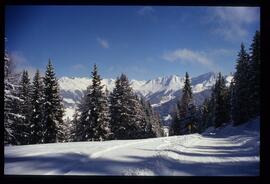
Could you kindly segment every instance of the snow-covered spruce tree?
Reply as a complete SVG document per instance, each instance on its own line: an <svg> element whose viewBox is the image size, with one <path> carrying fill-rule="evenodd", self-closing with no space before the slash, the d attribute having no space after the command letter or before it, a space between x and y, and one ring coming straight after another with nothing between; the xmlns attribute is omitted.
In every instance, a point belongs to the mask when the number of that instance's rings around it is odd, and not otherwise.
<svg viewBox="0 0 270 184"><path fill-rule="evenodd" d="M80 128L79 124L80 126L79 122L80 124L79 120L79 116L78 109L75 109L75 113L73 115L73 119L71 120L70 135L70 142L74 142L82 140L81 139L79 133L79 126Z"/></svg>
<svg viewBox="0 0 270 184"><path fill-rule="evenodd" d="M62 141L61 139L62 131L64 131L58 128L63 124L63 115L64 111L62 103L62 99L60 96L59 87L58 82L55 75L54 69L50 60L49 61L46 70L44 80L43 78L44 86L44 114L43 118L44 126L44 142L47 143L53 143L58 142L58 136L61 142Z"/></svg>
<svg viewBox="0 0 270 184"><path fill-rule="evenodd" d="M146 101L142 98L139 99L141 107L143 111L144 121L144 125L142 133L140 136L143 138L154 137L154 133L152 131L152 123L150 119L150 110L148 106L147 108Z"/></svg>
<svg viewBox="0 0 270 184"><path fill-rule="evenodd" d="M249 113L251 118L255 117L255 116L259 115L260 111L260 65L261 61L260 56L260 32L258 31L256 31L255 35L254 35L252 43L250 47L250 52L249 71L249 95L250 103L249 108L250 106Z"/></svg>
<svg viewBox="0 0 270 184"><path fill-rule="evenodd" d="M195 118L196 112L196 107L193 105L192 96L191 81L190 81L188 73L186 71L184 86L181 99L177 105L176 108L179 110L175 111L179 113L179 115L175 114L174 116L174 120L173 124L177 129L173 131L177 134L174 135L181 135L195 132L196 130L196 122Z"/></svg>
<svg viewBox="0 0 270 184"><path fill-rule="evenodd" d="M123 83L123 80L125 80L126 75L122 75L120 76L124 79L120 79L118 76L115 82L115 87L110 95L110 99L111 125L111 129L114 135L114 139L123 139L127 138L126 132L128 131L127 129L127 125L129 122L131 112L129 108L129 104L128 103L129 101L127 97L132 91L132 90L128 82ZM125 84L125 86L122 85Z"/></svg>
<svg viewBox="0 0 270 184"><path fill-rule="evenodd" d="M185 76L185 80L182 94L183 93L179 106L180 119L180 123L181 127L180 128L180 133L182 130L182 134L186 134L190 132L192 127L193 127L192 121L190 115L192 114L188 111L191 110L193 110L192 98L193 98L192 94L191 83L188 73L186 72Z"/></svg>
<svg viewBox="0 0 270 184"><path fill-rule="evenodd" d="M64 112L65 114L64 110L63 99L60 95L59 98L58 107L59 109L56 114L56 117L58 121L57 132L57 142L68 142L69 131L69 127L68 122L63 120Z"/></svg>
<svg viewBox="0 0 270 184"><path fill-rule="evenodd" d="M43 110L44 98L44 87L41 76L40 75L39 70L37 70L33 79L32 85L31 98L32 107L31 111L30 124L29 129L30 127L30 136L29 143L32 144L44 143L43 137L44 131L43 118L43 114L44 108Z"/></svg>
<svg viewBox="0 0 270 184"><path fill-rule="evenodd" d="M141 104L143 108L145 115L146 124L145 131L145 137L161 137L162 135L162 128L160 119L158 115L153 109L149 101L145 101L145 99L143 98L141 98Z"/></svg>
<svg viewBox="0 0 270 184"><path fill-rule="evenodd" d="M129 108L131 111L131 120L129 124L128 125L127 137L132 139L133 138L148 138L149 136L149 134L152 130L152 125L148 124L145 112L143 107L138 96L134 93L132 88L131 87L132 91L129 101L130 101L129 106L130 104ZM134 122L134 126L133 124Z"/></svg>
<svg viewBox="0 0 270 184"><path fill-rule="evenodd" d="M236 71L234 75L234 90L232 98L232 116L234 123L234 125L238 125L245 122L249 119L249 108L250 104L249 89L249 76L248 72L249 61L249 57L247 53L243 44L242 42L241 47L241 48L238 54L237 64L236 67Z"/></svg>
<svg viewBox="0 0 270 184"><path fill-rule="evenodd" d="M230 112L230 120L233 120L232 114L233 116L233 109L234 111L233 107L234 99L235 93L234 95L235 91L235 85L234 78L232 78L232 79L229 86L228 91L229 89L229 98Z"/></svg>
<svg viewBox="0 0 270 184"><path fill-rule="evenodd" d="M79 103L78 104L78 111L76 118L78 121L75 126L76 141L90 141L92 135L88 135L92 132L90 125L89 126L90 112L91 114L90 107L90 97L86 94L90 94L90 86L88 86L86 90L83 93L83 95Z"/></svg>
<svg viewBox="0 0 270 184"><path fill-rule="evenodd" d="M199 129L199 133L203 132L207 127L208 117L209 110L208 107L209 102L208 102L209 100L210 99L206 98L203 103L200 107L200 120Z"/></svg>
<svg viewBox="0 0 270 184"><path fill-rule="evenodd" d="M185 80L183 90L183 94L181 99L179 108L180 112L180 116L184 117L187 114L188 106L192 101L192 97L191 82L189 78L189 76L187 72L186 72L185 76Z"/></svg>
<svg viewBox="0 0 270 184"><path fill-rule="evenodd" d="M213 93L212 97L214 101L215 104L214 109L214 123L215 127L220 127L222 124L227 123L230 121L230 106L229 91L227 87L226 86L225 78L219 72L217 80L213 88L212 94Z"/></svg>
<svg viewBox="0 0 270 184"><path fill-rule="evenodd" d="M88 87L84 96L83 101L80 107L81 114L80 119L80 124L78 128L80 130L79 135L82 141L99 140L106 140L110 139L111 132L110 129L110 113L107 99L103 90L103 86L101 83L101 78L98 72L97 67L95 64L92 73L92 84Z"/></svg>
<svg viewBox="0 0 270 184"><path fill-rule="evenodd" d="M112 130L115 139L129 139L140 138L145 130L146 123L144 113L141 105L138 99L134 93L131 87L128 79L126 75L122 74L117 79L113 91L110 96L110 100L111 106L110 108L111 112L111 122Z"/></svg>
<svg viewBox="0 0 270 184"><path fill-rule="evenodd" d="M155 133L156 137L160 137L164 136L163 127L159 113L158 113L152 109L153 111L154 121L154 125L152 127L153 132Z"/></svg>
<svg viewBox="0 0 270 184"><path fill-rule="evenodd" d="M18 91L19 86L18 83L19 78L19 74L15 72L15 65L13 61L9 58L7 51L5 51L4 60L4 144L19 144L15 134L15 126L18 122L22 122L24 117L20 114L19 109L19 105L22 100L19 96Z"/></svg>
<svg viewBox="0 0 270 184"><path fill-rule="evenodd" d="M73 130L74 128L72 120L68 117L63 121L63 123L61 129L64 130L61 134L61 138L62 142L72 142L73 140Z"/></svg>
<svg viewBox="0 0 270 184"><path fill-rule="evenodd" d="M26 70L24 70L22 74L21 79L19 85L19 89L18 91L20 99L22 99L22 100L19 105L20 109L20 114L24 117L22 121L18 121L15 126L16 130L15 132L17 139L22 145L29 144L30 140L30 120L32 111L32 107L30 95L30 79Z"/></svg>

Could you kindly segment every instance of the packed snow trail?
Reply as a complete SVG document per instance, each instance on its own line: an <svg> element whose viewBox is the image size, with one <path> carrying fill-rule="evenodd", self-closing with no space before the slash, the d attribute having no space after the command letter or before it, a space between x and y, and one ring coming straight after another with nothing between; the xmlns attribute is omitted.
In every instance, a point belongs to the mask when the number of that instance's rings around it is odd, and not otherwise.
<svg viewBox="0 0 270 184"><path fill-rule="evenodd" d="M260 146L259 119L237 127L228 126L221 129L216 129L210 128L202 135L196 134L158 138L135 140L118 140L99 142L84 142L34 145L20 146L5 146L5 174L21 174L54 175L164 175L169 176L173 175L188 176L208 176L259 175L259 168L260 158L259 154Z"/></svg>

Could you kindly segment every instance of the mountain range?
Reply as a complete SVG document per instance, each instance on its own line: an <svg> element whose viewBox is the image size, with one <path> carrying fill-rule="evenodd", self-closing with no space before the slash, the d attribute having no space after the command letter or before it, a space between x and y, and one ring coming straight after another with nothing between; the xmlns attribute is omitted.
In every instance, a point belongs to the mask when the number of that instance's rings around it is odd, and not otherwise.
<svg viewBox="0 0 270 184"><path fill-rule="evenodd" d="M146 81L144 80L130 80L131 87L133 88L137 95L143 97L150 102L153 108L159 113L162 120L165 125L169 124L171 119L170 114L173 110L177 101L181 98L185 78L177 75L172 75L170 76L159 77L155 79ZM63 97L63 100L66 112L64 118L68 118L72 119L72 115L74 114L76 106L79 102L83 94L83 92L91 83L91 79L83 77L63 77L59 78L60 92ZM216 73L210 72L191 78L191 87L192 87L194 103L197 105L201 105L205 98L209 97L211 93L211 88L215 83L218 74ZM109 92L113 92L112 91L115 85L115 79L103 79L102 83ZM232 75L225 76L226 82L228 86L232 78Z"/></svg>

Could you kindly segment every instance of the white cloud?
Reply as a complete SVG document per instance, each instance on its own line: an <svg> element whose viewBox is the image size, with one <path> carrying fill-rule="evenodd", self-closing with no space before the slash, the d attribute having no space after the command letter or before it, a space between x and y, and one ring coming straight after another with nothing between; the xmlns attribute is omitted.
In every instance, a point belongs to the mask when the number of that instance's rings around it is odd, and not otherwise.
<svg viewBox="0 0 270 184"><path fill-rule="evenodd" d="M242 24L243 23L251 23L259 19L259 10L258 8L246 7L224 7L222 8L216 8L215 11L216 16L222 20L225 21L233 22Z"/></svg>
<svg viewBox="0 0 270 184"><path fill-rule="evenodd" d="M14 61L15 65L15 71L19 73L23 71L23 70L27 70L29 76L31 81L34 76L36 72L37 69L39 69L30 65L29 64L26 58L23 54L22 52L18 51L12 51L10 54L10 58ZM40 70L39 68L40 75L43 76L44 76L44 70Z"/></svg>
<svg viewBox="0 0 270 184"><path fill-rule="evenodd" d="M165 53L162 58L168 61L172 62L179 61L183 63L196 63L204 66L214 71L218 70L217 69L212 62L211 59L208 58L204 52L193 51L185 48L183 49L177 49L177 50Z"/></svg>
<svg viewBox="0 0 270 184"><path fill-rule="evenodd" d="M214 23L214 25L213 32L222 36L227 40L242 39L246 37L248 33L247 26L250 24L260 20L259 9L260 8L252 7L218 7L220 8L215 8L213 12L212 10L210 14L208 17L208 22L210 23Z"/></svg>
<svg viewBox="0 0 270 184"><path fill-rule="evenodd" d="M25 57L22 52L18 51L13 51L10 53L10 57L16 65L16 66L18 65L22 65L26 63L27 63L27 59Z"/></svg>
<svg viewBox="0 0 270 184"><path fill-rule="evenodd" d="M108 41L104 39L98 37L97 40L101 47L106 49L110 47Z"/></svg>
<svg viewBox="0 0 270 184"><path fill-rule="evenodd" d="M155 11L153 7L149 6L145 6L141 8L136 12L140 15L143 16L144 15L151 14Z"/></svg>
<svg viewBox="0 0 270 184"><path fill-rule="evenodd" d="M230 56L234 56L236 55L236 51L232 49L217 48L215 49L209 49L204 52L208 53L208 56L223 57Z"/></svg>
<svg viewBox="0 0 270 184"><path fill-rule="evenodd" d="M28 65L29 66L20 66L16 68L16 72L20 73L24 70L26 70L28 73L29 77L31 80L31 82L38 68ZM45 76L45 71L43 69L39 69L40 76L43 77Z"/></svg>
<svg viewBox="0 0 270 184"><path fill-rule="evenodd" d="M27 70L28 74L30 78L30 79L34 79L33 78L38 68L31 66L27 66L23 67L17 69L20 71L25 70ZM45 72L46 71L42 70L39 69L40 76L43 76L41 77L45 76Z"/></svg>

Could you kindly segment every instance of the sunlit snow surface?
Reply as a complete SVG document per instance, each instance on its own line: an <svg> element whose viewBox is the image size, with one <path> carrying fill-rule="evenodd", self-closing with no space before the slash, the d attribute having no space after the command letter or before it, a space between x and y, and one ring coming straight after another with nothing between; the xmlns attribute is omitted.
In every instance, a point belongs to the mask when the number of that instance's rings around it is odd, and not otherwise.
<svg viewBox="0 0 270 184"><path fill-rule="evenodd" d="M37 145L19 146L6 146L4 151L5 153L5 162L4 173L8 175L10 174L59 175L157 175L204 176L210 176L255 175L259 175L259 168L260 158L259 153L260 147L259 118L238 127L228 126L222 129L216 129L210 128L202 135L196 134L158 138L137 140L119 140L100 142L89 142L67 143Z"/></svg>

